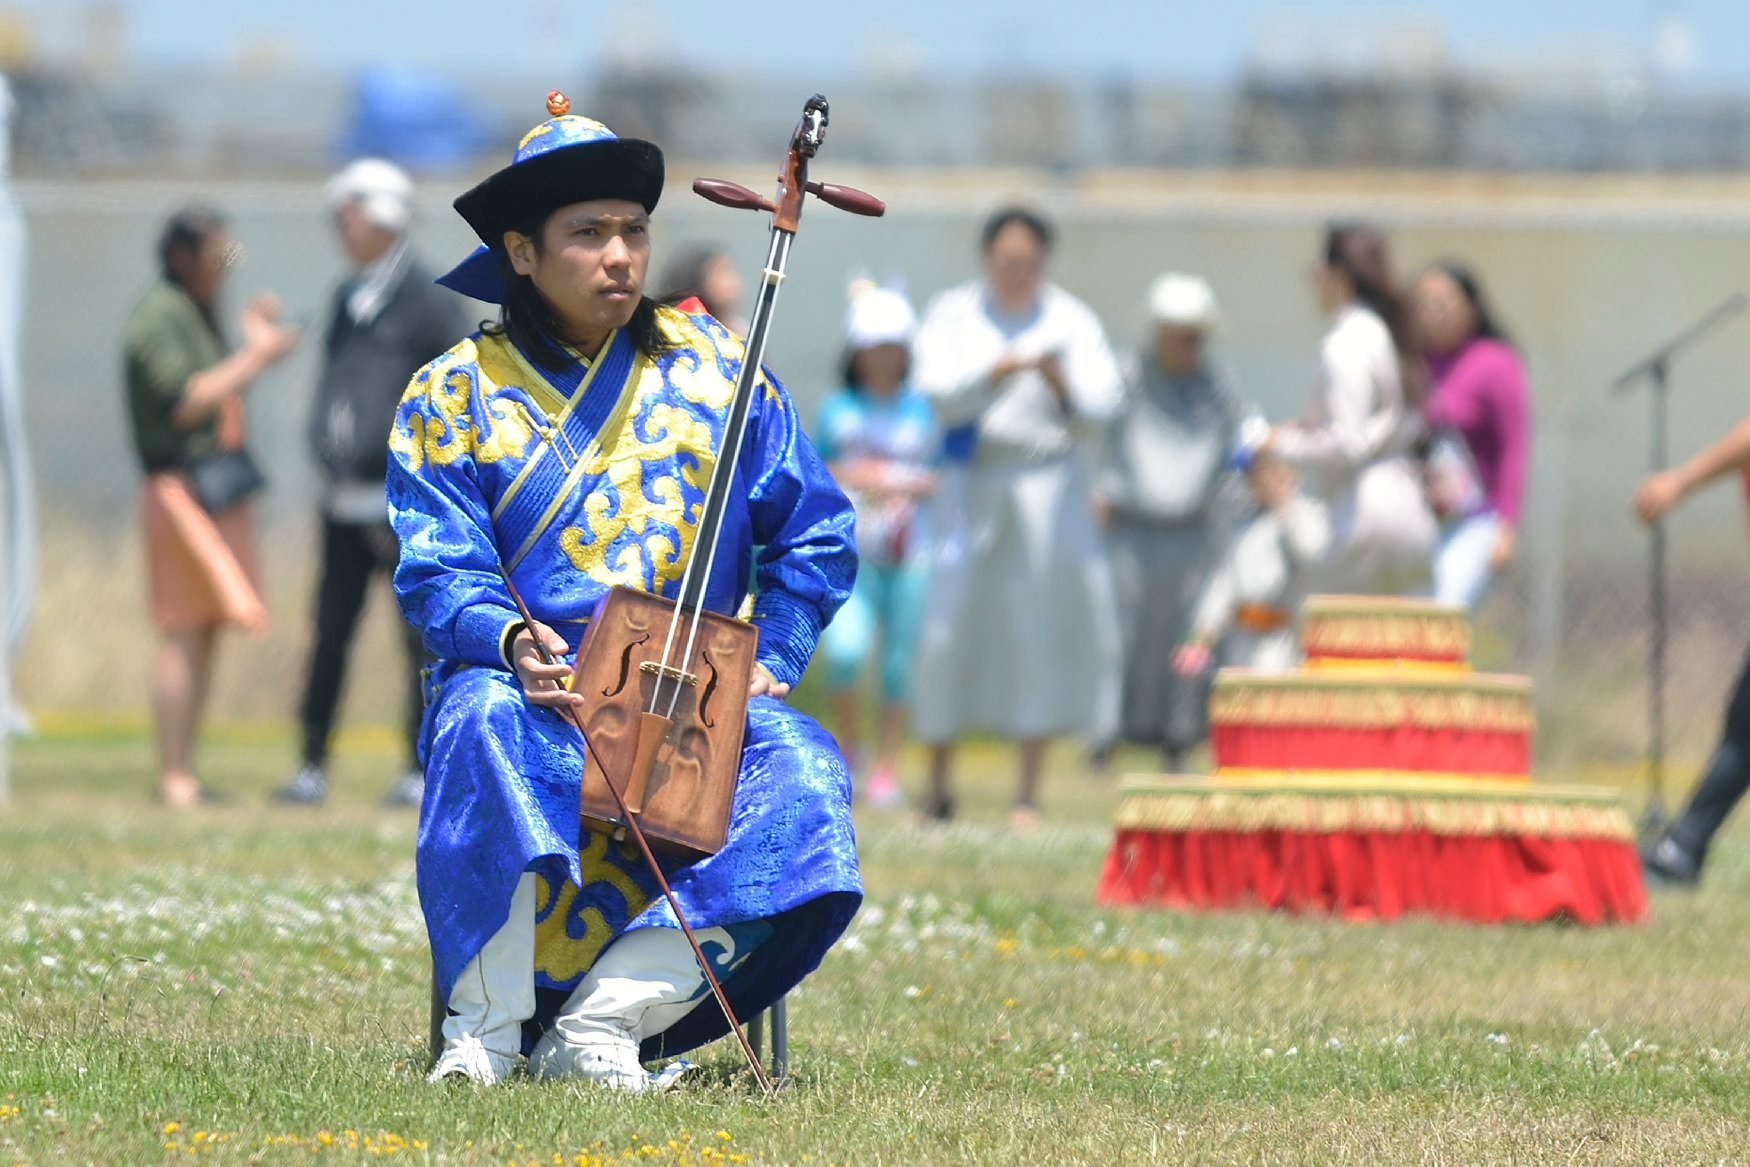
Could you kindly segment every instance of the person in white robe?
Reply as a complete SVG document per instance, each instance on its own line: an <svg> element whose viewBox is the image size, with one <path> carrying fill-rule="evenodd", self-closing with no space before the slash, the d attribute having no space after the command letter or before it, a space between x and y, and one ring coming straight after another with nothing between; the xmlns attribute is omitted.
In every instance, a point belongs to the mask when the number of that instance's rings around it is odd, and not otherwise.
<svg viewBox="0 0 1750 1167"><path fill-rule="evenodd" d="M1408 309L1391 276L1385 238L1369 226L1336 226L1328 232L1323 262L1316 271L1320 302L1332 321L1321 345L1319 371L1309 404L1300 419L1277 428L1270 447L1302 473L1307 491L1329 505L1333 547L1313 576L1314 591L1339 594L1418 596L1430 593L1437 524L1425 498L1420 471L1411 451L1420 434L1419 411L1423 372L1411 335Z"/></svg>
<svg viewBox="0 0 1750 1167"><path fill-rule="evenodd" d="M1039 786L1046 748L1056 736L1108 737L1117 712L1119 651L1110 572L1092 506L1090 452L1115 413L1120 397L1120 371L1097 318L1082 302L1044 279L1051 229L1032 212L1010 209L993 216L983 233L984 277L939 295L929 307L914 343L914 379L943 427L945 465L938 497L939 537L915 662L914 731L931 749L927 814L941 820L952 816L951 769L956 741L983 731L1019 743L1019 786L1012 822L1020 828L1037 824Z"/></svg>

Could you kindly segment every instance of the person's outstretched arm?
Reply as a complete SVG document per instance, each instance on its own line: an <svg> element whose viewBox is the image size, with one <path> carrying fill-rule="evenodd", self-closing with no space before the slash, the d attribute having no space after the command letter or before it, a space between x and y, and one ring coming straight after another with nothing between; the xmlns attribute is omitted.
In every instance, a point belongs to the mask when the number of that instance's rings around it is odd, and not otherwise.
<svg viewBox="0 0 1750 1167"><path fill-rule="evenodd" d="M1659 521L1691 494L1726 474L1750 469L1750 417L1739 423L1718 441L1705 448L1679 467L1650 476L1641 486L1634 497L1634 508L1642 521L1650 525Z"/></svg>

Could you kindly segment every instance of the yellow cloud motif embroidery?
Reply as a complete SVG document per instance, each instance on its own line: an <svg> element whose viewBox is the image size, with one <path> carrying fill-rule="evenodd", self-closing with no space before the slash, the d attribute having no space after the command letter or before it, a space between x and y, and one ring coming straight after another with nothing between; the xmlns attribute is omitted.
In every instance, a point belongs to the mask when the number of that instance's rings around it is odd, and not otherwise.
<svg viewBox="0 0 1750 1167"><path fill-rule="evenodd" d="M566 527L560 534L560 547L574 567L590 579L608 586L623 585L657 591L683 574L703 499L703 487L715 463L715 429L693 412L660 401L666 389L680 388L672 374L666 382L654 367L645 370L631 417L612 434L603 434L600 452L584 472L602 479L584 502L584 525ZM682 390L683 397L709 407L716 398L728 401L722 378L713 376ZM641 538L621 545L627 533ZM715 382L719 391L713 392L706 381Z"/></svg>
<svg viewBox="0 0 1750 1167"><path fill-rule="evenodd" d="M552 903L552 909L537 923L535 968L555 985L566 984L584 975L618 931L597 908L587 907L578 912L576 904L581 888L565 879L555 891L544 878L537 876L537 899L541 905ZM584 887L606 881L624 900L627 908L622 927L644 909L650 899L634 879L608 858L611 841L606 834L592 833L579 855Z"/></svg>
<svg viewBox="0 0 1750 1167"><path fill-rule="evenodd" d="M726 409L733 394L734 380L726 375L726 364L743 362L746 354L744 341L719 326L713 333L701 328L691 318L666 307L660 319L669 336L684 349L700 354L699 362L688 367L677 361L670 375L670 383L689 400L716 409ZM767 402L779 401L778 389L762 372L756 382Z"/></svg>
<svg viewBox="0 0 1750 1167"><path fill-rule="evenodd" d="M521 455L534 440L535 424L526 406L503 393L489 379L477 378L474 345L468 340L435 361L413 380L403 397L397 422L389 437L390 449L416 473L426 464L447 467L469 452L483 465ZM484 388L485 424L471 414L476 384Z"/></svg>
<svg viewBox="0 0 1750 1167"><path fill-rule="evenodd" d="M407 464L409 471L418 472L428 462L433 465L450 465L468 449L465 425L457 426L467 410L467 373L457 367L458 346L424 368L408 387L395 416L395 426L388 434L388 450ZM463 381L459 393L452 381Z"/></svg>
<svg viewBox="0 0 1750 1167"><path fill-rule="evenodd" d="M506 396L494 394L486 399L486 409L490 416L490 423L475 441L475 456L478 463L489 464L520 455L527 449L534 437L534 423L527 410L520 402Z"/></svg>

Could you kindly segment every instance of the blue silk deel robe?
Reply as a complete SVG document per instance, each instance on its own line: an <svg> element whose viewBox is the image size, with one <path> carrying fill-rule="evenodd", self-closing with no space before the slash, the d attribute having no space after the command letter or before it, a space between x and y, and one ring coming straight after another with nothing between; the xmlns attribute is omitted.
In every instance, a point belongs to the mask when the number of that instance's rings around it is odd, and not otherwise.
<svg viewBox="0 0 1750 1167"><path fill-rule="evenodd" d="M579 361L561 374L538 369L502 335L474 335L419 371L401 402L390 441L389 508L402 550L394 587L402 609L435 657L420 745L427 782L418 835L417 880L441 991L447 998L460 972L506 920L514 887L525 870L537 875L537 1016L524 1030L531 1043L610 941L627 928L677 925L634 848L580 828L581 741L559 713L528 704L504 655L506 629L519 619L499 571L506 569L537 619L559 631L575 654L595 602L614 584L674 596L687 563L743 352L742 343L711 317L662 308L658 320L674 346L653 359L637 352L625 331L611 336L592 365ZM725 990L742 1018L768 1006L817 966L861 902L847 769L831 739L815 722L770 697L752 700L727 845L713 857L667 870L682 909L695 928L751 924L765 939L727 976ZM850 591L856 568L852 509L806 438L784 389L767 373L760 382L706 594L710 609L735 615L753 582L752 620L760 632L758 659L780 682L798 682L824 626ZM707 1006L645 1044L645 1057L686 1050L727 1032L721 1010Z"/></svg>

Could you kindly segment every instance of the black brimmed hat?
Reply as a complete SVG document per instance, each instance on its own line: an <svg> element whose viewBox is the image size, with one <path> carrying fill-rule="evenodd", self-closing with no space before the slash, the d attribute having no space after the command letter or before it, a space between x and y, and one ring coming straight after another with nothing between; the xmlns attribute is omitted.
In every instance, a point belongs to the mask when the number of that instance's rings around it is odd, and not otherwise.
<svg viewBox="0 0 1750 1167"><path fill-rule="evenodd" d="M569 100L554 91L548 98L550 117L523 136L512 162L457 198L453 205L483 242L480 248L436 282L485 302L501 302L504 289L499 267L504 232L521 228L563 206L593 199L627 199L652 212L660 197L665 176L662 150L648 141L619 137L598 121L569 113Z"/></svg>

